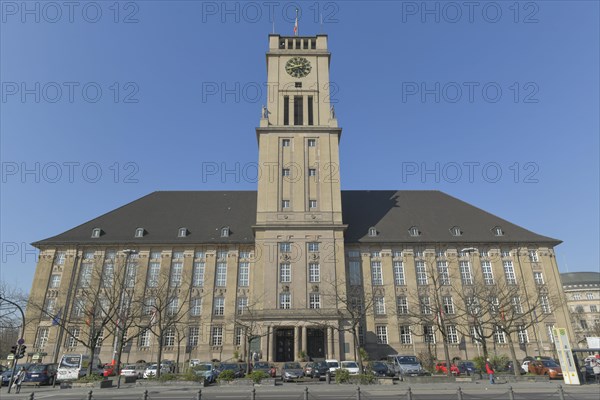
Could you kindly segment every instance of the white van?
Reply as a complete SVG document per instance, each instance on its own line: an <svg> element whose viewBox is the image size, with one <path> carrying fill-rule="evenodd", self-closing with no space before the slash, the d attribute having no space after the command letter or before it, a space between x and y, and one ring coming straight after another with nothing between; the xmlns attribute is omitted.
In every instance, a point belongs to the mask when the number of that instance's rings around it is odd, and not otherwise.
<svg viewBox="0 0 600 400"><path fill-rule="evenodd" d="M57 373L57 381L63 381L76 380L87 374L88 367L91 361L89 355L77 354L64 354L59 361ZM101 365L99 358L95 355L93 362L92 374L101 374L102 370L98 367Z"/></svg>

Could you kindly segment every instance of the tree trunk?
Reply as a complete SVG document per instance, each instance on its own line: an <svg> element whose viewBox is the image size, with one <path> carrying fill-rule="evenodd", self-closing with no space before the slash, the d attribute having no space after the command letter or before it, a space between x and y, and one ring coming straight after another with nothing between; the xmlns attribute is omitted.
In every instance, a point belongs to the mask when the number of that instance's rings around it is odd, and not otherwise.
<svg viewBox="0 0 600 400"><path fill-rule="evenodd" d="M88 347L90 359L89 365L87 367L87 376L90 377L91 377L94 365L94 355L96 346L90 344L89 349Z"/></svg>
<svg viewBox="0 0 600 400"><path fill-rule="evenodd" d="M157 369L157 373L156 378L160 378L161 374L161 364L163 345L163 338L162 329L160 335L159 333L158 349L158 353L157 358L158 356Z"/></svg>
<svg viewBox="0 0 600 400"><path fill-rule="evenodd" d="M514 343L510 334L506 332L505 333L508 341L510 353L511 353L511 357L513 364L513 372L516 377L520 377L520 365L516 357L516 353L514 347Z"/></svg>

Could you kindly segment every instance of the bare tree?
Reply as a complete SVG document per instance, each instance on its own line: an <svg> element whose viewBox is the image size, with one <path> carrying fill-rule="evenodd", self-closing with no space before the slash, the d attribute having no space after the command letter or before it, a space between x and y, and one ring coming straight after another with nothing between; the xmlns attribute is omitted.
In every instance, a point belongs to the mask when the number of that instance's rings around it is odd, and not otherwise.
<svg viewBox="0 0 600 400"><path fill-rule="evenodd" d="M238 304L232 320L234 329L240 329L241 340L243 340L245 344L245 352L244 357L246 361L246 374L250 373L252 359L251 348L252 342L270 334L267 327L261 322L265 313L261 311L260 302L261 304L260 298L254 298L251 303L244 305Z"/></svg>
<svg viewBox="0 0 600 400"><path fill-rule="evenodd" d="M13 303L18 304L25 311L28 296L19 289L10 285L4 281L0 281L0 358L6 359L9 349L14 345L21 336L23 325L22 317L18 309Z"/></svg>

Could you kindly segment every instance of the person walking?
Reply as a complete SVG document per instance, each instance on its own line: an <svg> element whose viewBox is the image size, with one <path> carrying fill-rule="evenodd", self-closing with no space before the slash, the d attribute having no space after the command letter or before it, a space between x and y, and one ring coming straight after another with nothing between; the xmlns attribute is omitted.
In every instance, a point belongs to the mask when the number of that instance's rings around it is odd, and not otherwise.
<svg viewBox="0 0 600 400"><path fill-rule="evenodd" d="M600 384L600 360L597 358L592 360L591 364L595 378L597 384Z"/></svg>
<svg viewBox="0 0 600 400"><path fill-rule="evenodd" d="M17 373L14 384L16 385L16 393L20 393L21 388L23 380L25 379L25 373L26 375L25 367L21 367L21 370Z"/></svg>
<svg viewBox="0 0 600 400"><path fill-rule="evenodd" d="M486 361L485 366L486 372L488 375L490 384L494 384L495 383L494 378L494 371L489 359L489 357Z"/></svg>

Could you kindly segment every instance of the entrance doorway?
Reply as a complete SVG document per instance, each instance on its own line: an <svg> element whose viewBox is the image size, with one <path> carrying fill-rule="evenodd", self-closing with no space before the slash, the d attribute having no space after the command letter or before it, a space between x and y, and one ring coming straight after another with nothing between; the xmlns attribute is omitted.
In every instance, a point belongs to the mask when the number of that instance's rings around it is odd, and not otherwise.
<svg viewBox="0 0 600 400"><path fill-rule="evenodd" d="M283 362L294 361L294 329L286 328L278 328L275 333L275 362Z"/></svg>
<svg viewBox="0 0 600 400"><path fill-rule="evenodd" d="M310 359L321 358L325 358L325 336L324 329L317 329L307 328L307 354Z"/></svg>

